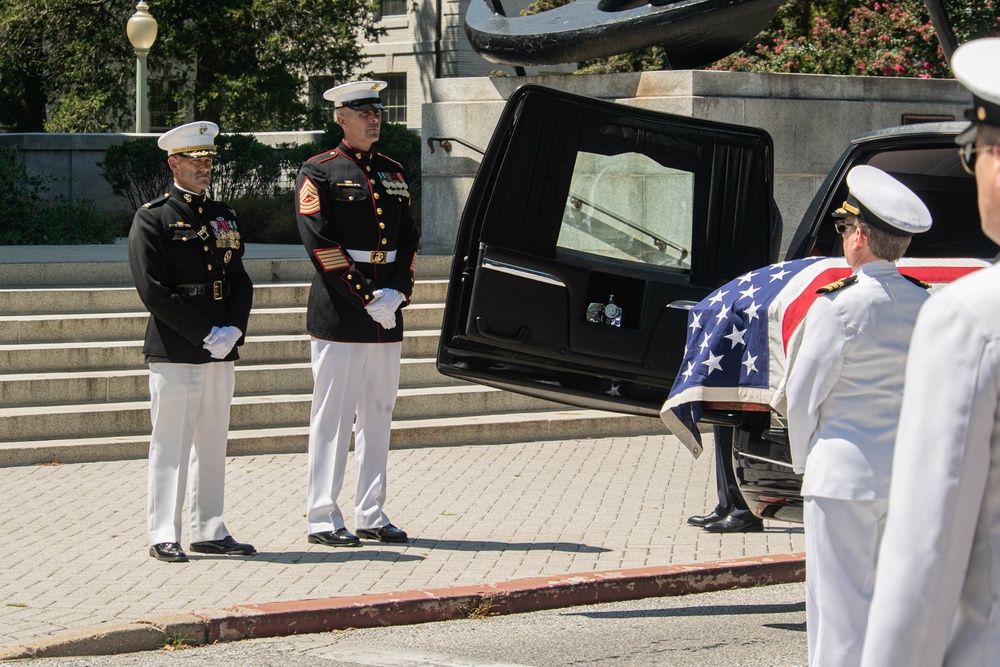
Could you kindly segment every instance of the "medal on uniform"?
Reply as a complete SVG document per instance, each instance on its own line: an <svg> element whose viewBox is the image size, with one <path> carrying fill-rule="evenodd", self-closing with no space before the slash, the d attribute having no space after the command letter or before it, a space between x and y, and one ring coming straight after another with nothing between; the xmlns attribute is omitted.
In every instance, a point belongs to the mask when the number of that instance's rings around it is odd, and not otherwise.
<svg viewBox="0 0 1000 667"><path fill-rule="evenodd" d="M227 250L227 252L225 253L223 261L227 264L231 261L232 257L232 250Z"/></svg>

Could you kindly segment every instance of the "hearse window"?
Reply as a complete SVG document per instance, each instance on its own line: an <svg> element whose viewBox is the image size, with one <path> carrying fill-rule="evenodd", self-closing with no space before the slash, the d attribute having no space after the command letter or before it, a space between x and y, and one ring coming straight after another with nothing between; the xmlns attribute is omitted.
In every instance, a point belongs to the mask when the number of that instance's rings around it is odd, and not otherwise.
<svg viewBox="0 0 1000 667"><path fill-rule="evenodd" d="M663 166L648 156L637 153L625 153L614 155L579 152L576 156L575 164L557 243L558 247L611 258L629 260L689 271L691 264L690 249L692 242L694 183L694 173Z"/></svg>
<svg viewBox="0 0 1000 667"><path fill-rule="evenodd" d="M943 144L936 148L905 149L880 152L866 159L865 163L879 168L891 174L918 194L931 212L933 224L929 231L915 236L905 254L910 257L965 257L993 259L999 248L982 233L978 211L975 179L962 170L955 146ZM826 221L821 227L817 245L823 254L842 255L842 245L835 237L829 215L846 197L846 187L842 186L833 199Z"/></svg>

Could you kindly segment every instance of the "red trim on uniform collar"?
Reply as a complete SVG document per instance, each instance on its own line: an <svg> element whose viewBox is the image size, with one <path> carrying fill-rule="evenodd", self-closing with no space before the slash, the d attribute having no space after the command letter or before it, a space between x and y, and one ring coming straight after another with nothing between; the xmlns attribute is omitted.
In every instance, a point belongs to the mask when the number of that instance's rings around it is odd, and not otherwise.
<svg viewBox="0 0 1000 667"><path fill-rule="evenodd" d="M375 153L371 150L365 151L352 147L346 140L342 140L339 149L342 154L353 160L371 161Z"/></svg>

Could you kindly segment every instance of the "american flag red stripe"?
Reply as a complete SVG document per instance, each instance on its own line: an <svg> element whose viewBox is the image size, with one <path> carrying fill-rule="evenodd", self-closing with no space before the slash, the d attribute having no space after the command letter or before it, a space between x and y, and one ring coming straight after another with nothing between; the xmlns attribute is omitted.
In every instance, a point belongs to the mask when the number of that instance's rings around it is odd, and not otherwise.
<svg viewBox="0 0 1000 667"><path fill-rule="evenodd" d="M697 455L700 451L700 437L697 426L705 403L756 404L767 410L783 377L787 348L810 307L821 296L816 292L819 288L851 275L852 271L844 258L812 257L800 260L791 260L752 271L724 285L693 307L689 313L688 334L685 355L670 394L661 411L661 417L670 430ZM955 258L903 258L896 264L901 273L935 286L952 281L988 265L987 261Z"/></svg>

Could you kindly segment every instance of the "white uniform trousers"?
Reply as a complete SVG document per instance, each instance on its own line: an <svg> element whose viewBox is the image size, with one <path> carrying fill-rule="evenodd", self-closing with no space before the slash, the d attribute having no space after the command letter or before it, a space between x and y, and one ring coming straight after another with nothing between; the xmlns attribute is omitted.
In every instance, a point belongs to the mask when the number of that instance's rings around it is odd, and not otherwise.
<svg viewBox="0 0 1000 667"><path fill-rule="evenodd" d="M314 384L308 449L307 526L309 534L345 528L344 518L337 501L343 482L351 439L352 426L355 422L355 463L357 480L354 521L356 529L376 528L391 523L382 509L386 498L386 472L392 415L398 389L402 343L343 343L312 338L311 353Z"/></svg>
<svg viewBox="0 0 1000 667"><path fill-rule="evenodd" d="M805 496L803 514L806 542L806 605L809 667L846 667L859 665L872 595L878 551L885 526L887 500L849 500L812 496Z"/></svg>
<svg viewBox="0 0 1000 667"><path fill-rule="evenodd" d="M231 404L234 391L234 362L219 362L202 364L150 363L149 387L150 391L152 431L149 455L148 480L148 532L150 544L180 542L182 510L186 486L189 493L189 526L191 542L218 540L230 534L222 520L226 453Z"/></svg>

